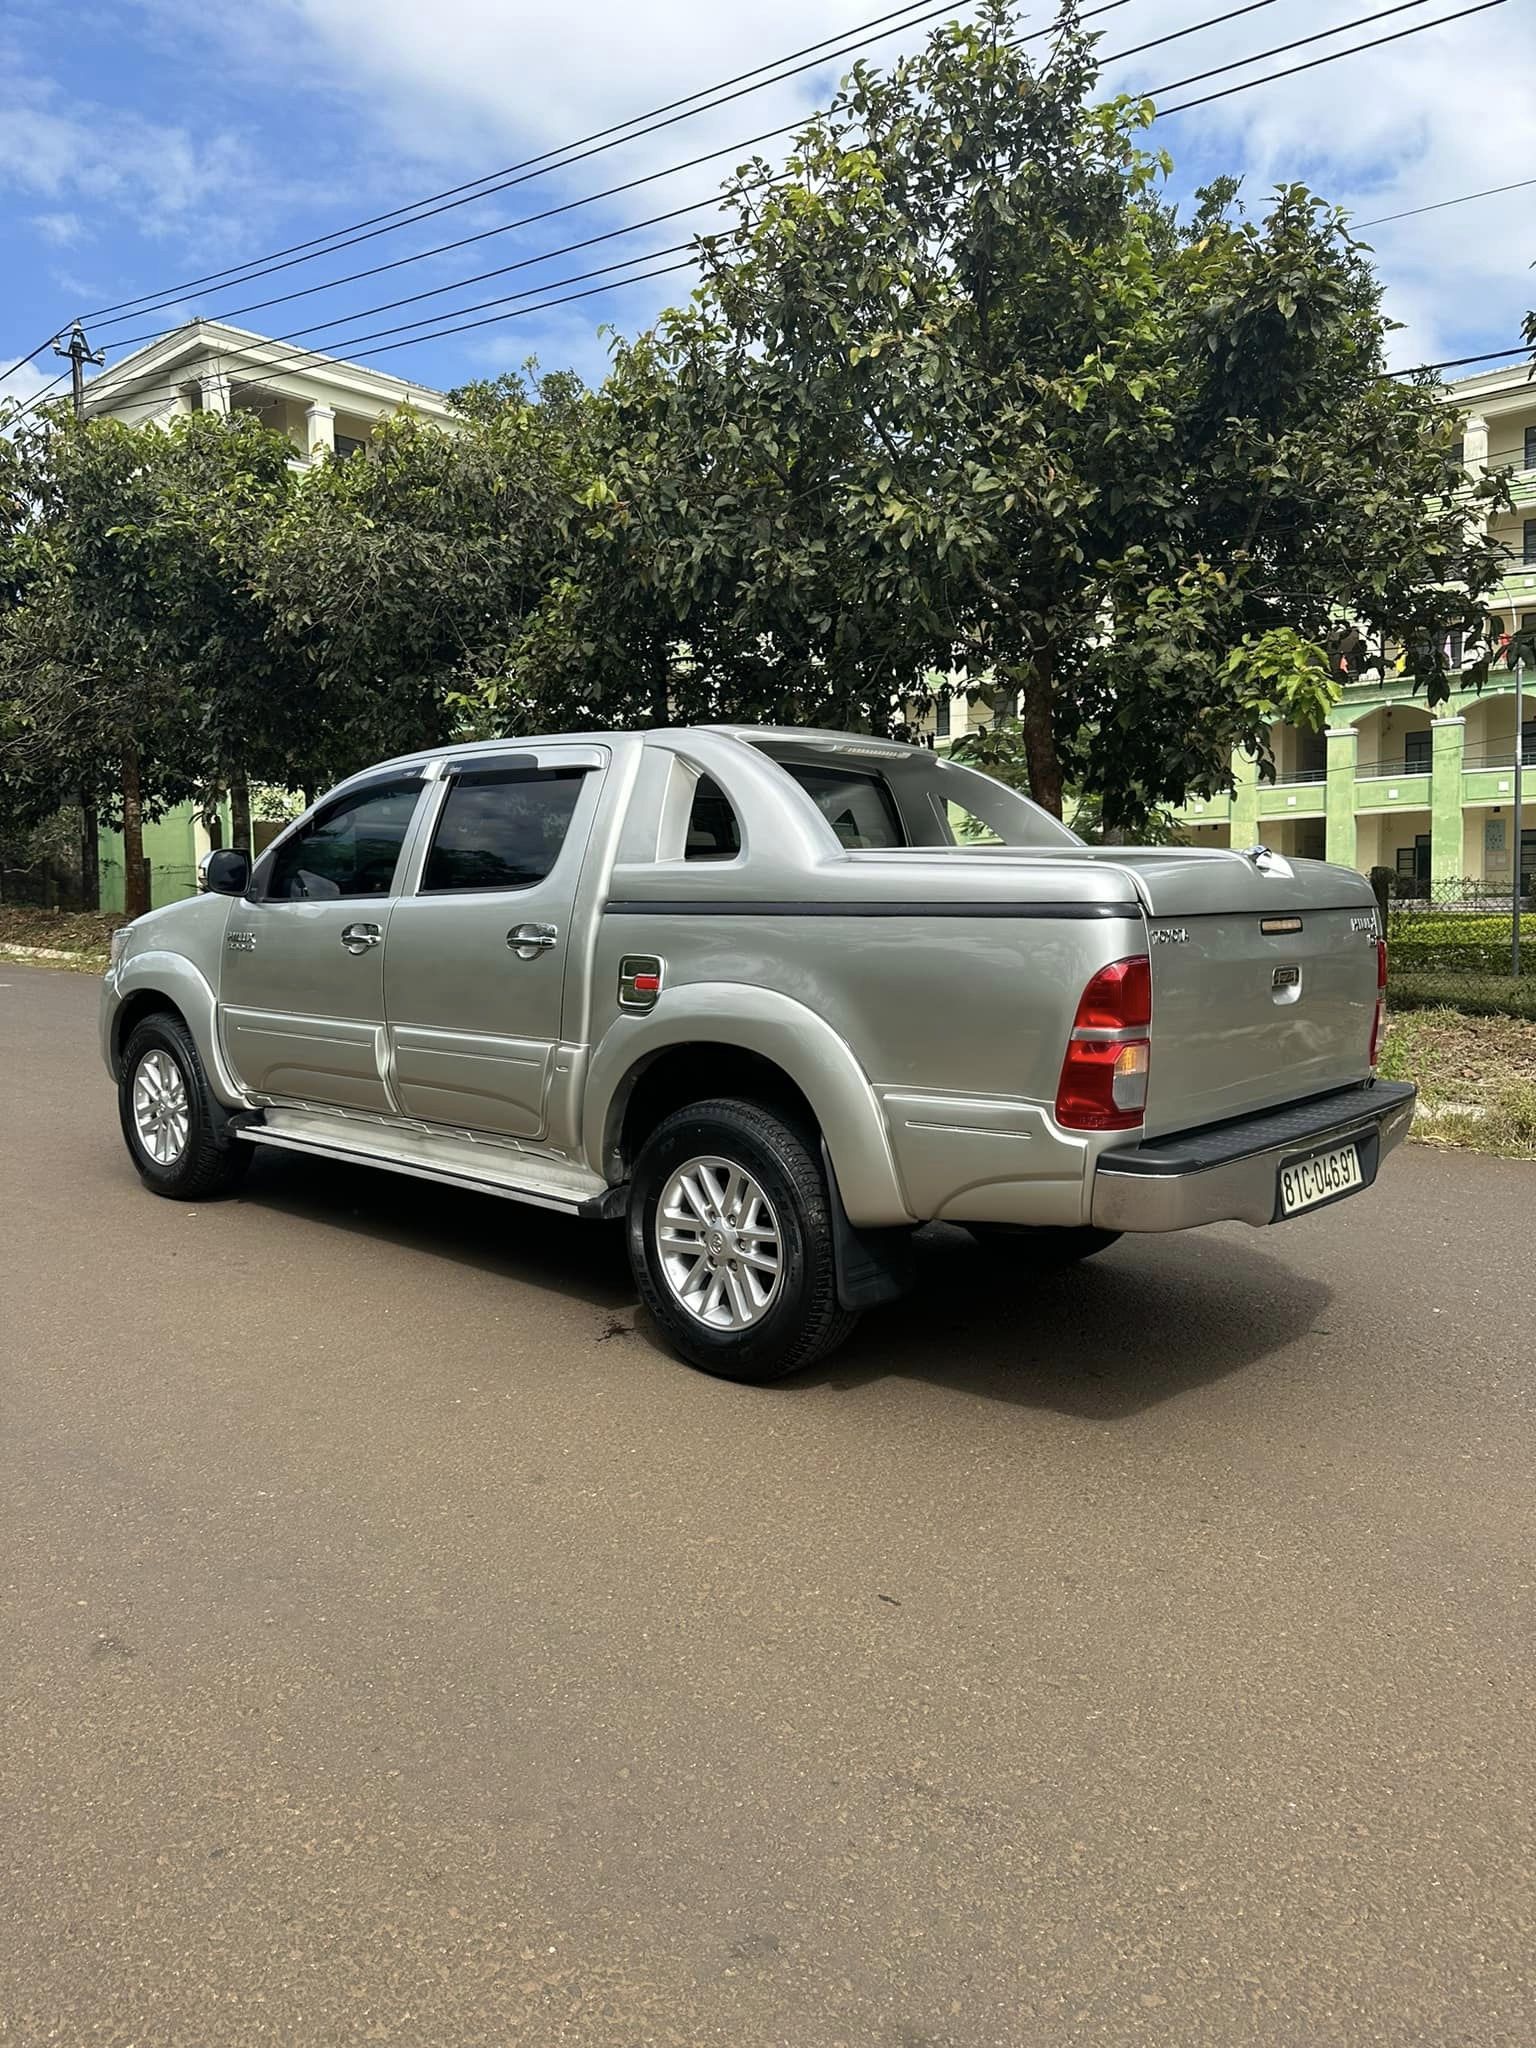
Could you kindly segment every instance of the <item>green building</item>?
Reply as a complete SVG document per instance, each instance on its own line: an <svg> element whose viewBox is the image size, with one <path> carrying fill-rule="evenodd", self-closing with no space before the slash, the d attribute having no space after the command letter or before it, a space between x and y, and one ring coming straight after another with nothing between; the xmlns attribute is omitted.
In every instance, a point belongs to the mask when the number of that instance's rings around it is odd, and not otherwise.
<svg viewBox="0 0 1536 2048"><path fill-rule="evenodd" d="M1347 685L1325 735L1274 728L1275 780L1260 783L1252 759L1234 757L1234 795L1186 802L1177 813L1187 843L1243 846L1262 841L1280 853L1326 858L1367 871L1381 865L1397 871L1405 889L1462 881L1485 884L1490 892L1509 892L1514 874L1514 797L1517 748L1525 770L1536 770L1536 673L1528 675L1517 707L1516 677L1500 665L1482 691L1458 690L1434 715L1403 685L1375 678ZM1536 628L1536 394L1523 363L1453 384L1448 398L1462 417L1462 461L1474 476L1491 467L1509 469L1515 511L1494 516L1489 529L1503 543L1509 569L1488 601L1496 635ZM1520 867L1527 891L1536 883L1536 773L1526 773ZM1451 644L1453 666L1463 650Z"/></svg>

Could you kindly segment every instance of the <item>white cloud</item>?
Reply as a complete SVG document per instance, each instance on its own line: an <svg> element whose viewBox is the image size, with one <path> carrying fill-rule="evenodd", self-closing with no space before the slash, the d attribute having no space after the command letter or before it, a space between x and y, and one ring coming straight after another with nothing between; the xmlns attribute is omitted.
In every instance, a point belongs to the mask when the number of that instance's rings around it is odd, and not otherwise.
<svg viewBox="0 0 1536 2048"><path fill-rule="evenodd" d="M1197 156L1207 175L1219 168L1245 172L1249 202L1258 202L1278 182L1302 181L1365 221L1500 185L1532 172L1511 140L1521 135L1536 82L1536 22L1527 8L1499 7L1161 120L1151 134L1183 162ZM1536 188L1363 230L1386 282L1388 311L1406 325L1391 346L1399 365L1519 342L1519 318L1536 297L1528 266L1536 255ZM1320 0L1284 0L1282 4L1107 68L1106 87L1151 89L1357 17L1357 10ZM1166 93L1165 106L1416 26L1416 10ZM1188 0L1141 0L1121 15L1101 46L1105 52L1147 40L1188 21Z"/></svg>
<svg viewBox="0 0 1536 2048"><path fill-rule="evenodd" d="M383 136L421 162L475 168L530 155L857 24L848 0L782 0L722 6L714 0L592 0L579 12L505 7L504 0L454 0L427 10L416 0L277 0L308 74L354 100ZM1508 181L1522 165L1509 146L1536 91L1536 23L1528 10L1503 7L1169 117L1152 132L1185 166L1242 172L1254 203L1277 181L1301 179L1366 219ZM1399 363L1518 339L1518 318L1533 295L1525 267L1536 253L1531 194L1514 194L1371 230L1393 315L1408 324L1393 349ZM576 190L590 190L772 128L821 104L844 59L594 158L570 176ZM1158 88L1336 25L1356 12L1333 0L1280 0L1107 68L1103 89ZM1412 12L1181 87L1162 96L1164 106L1416 25ZM1103 24L1106 56L1188 26L1190 0L1134 0ZM732 161L727 157L613 203L635 215L711 192ZM919 39L907 32L868 48L877 63ZM270 14L261 21L262 47L270 49ZM525 186L531 206L548 185Z"/></svg>
<svg viewBox="0 0 1536 2048"><path fill-rule="evenodd" d="M47 86L0 87L0 178L48 200L59 218L106 203L134 211L139 229L175 237L180 270L229 260L226 238L290 201L284 130L323 107L345 113L324 129L344 169L301 195L305 234L551 148L822 38L852 39L862 9L846 0L590 0L578 13L462 0L270 0L260 8L209 10L191 0L135 0L141 18L170 50L209 55L267 125L266 162L232 133L155 126L130 114L66 104ZM1507 182L1525 168L1514 142L1536 88L1536 21L1528 8L1505 6L1159 120L1149 140L1174 152L1181 193L1222 170L1243 174L1248 203L1259 206L1275 181L1302 180L1364 220ZM803 117L826 100L848 56L501 194L503 221L722 147L722 158L531 229L396 273L378 299L482 269L716 192L746 137ZM1392 316L1406 323L1391 352L1399 364L1517 342L1520 316L1536 296L1535 188L1370 229ZM1420 9L1189 84L1176 83L1362 13L1344 0L1273 0L1242 16L1108 66L1101 90L1168 87L1164 107L1416 25ZM602 366L597 322L616 318L631 328L688 287L685 275L510 324L503 344L515 362L533 331L547 361L563 340L589 369ZM1106 57L1189 26L1192 0L1131 0L1101 22ZM685 237L703 214L464 293L486 297ZM496 222L490 206L473 205L438 216L416 240L445 241ZM324 302L248 316L275 329L333 313ZM877 64L920 41L924 29L873 42L864 53ZM446 344L472 363L502 338L493 328ZM293 99L277 110L273 50ZM1026 27L1047 23L1054 0L1035 0ZM408 246L404 236L367 245L382 259Z"/></svg>
<svg viewBox="0 0 1536 2048"><path fill-rule="evenodd" d="M83 239L88 232L87 225L79 213L72 211L44 212L32 217L31 225L45 240L58 247L71 246Z"/></svg>
<svg viewBox="0 0 1536 2048"><path fill-rule="evenodd" d="M83 210L131 209L140 233L177 228L223 194L237 192L257 175L258 168L247 146L234 136L216 131L198 135L183 127L150 122L136 114L82 102L68 102L53 81L13 71L0 72L0 187L61 203L34 221L46 238L62 245L75 239Z"/></svg>
<svg viewBox="0 0 1536 2048"><path fill-rule="evenodd" d="M24 404L34 398L46 387L54 384L54 371L65 368L45 353L34 363L26 363L0 382L0 411L10 402L16 401ZM0 347L0 356L6 363L15 360L9 347ZM67 385L54 387L55 392L62 390L67 392Z"/></svg>

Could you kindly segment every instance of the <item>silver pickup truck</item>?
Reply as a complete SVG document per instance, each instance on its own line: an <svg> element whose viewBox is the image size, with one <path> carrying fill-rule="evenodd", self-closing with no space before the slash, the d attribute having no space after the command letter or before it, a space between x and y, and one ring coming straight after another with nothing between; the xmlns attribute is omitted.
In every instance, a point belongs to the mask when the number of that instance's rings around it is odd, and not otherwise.
<svg viewBox="0 0 1536 2048"><path fill-rule="evenodd" d="M566 736L435 749L355 775L284 832L254 865L228 849L208 858L205 894L141 917L116 936L101 1012L102 1045L132 1162L154 1192L197 1200L233 1185L257 1146L370 1164L583 1217L624 1218L638 1292L678 1353L714 1373L766 1383L829 1352L864 1308L899 1293L910 1232L939 1218L1038 1261L1079 1260L1129 1232L1162 1232L1229 1218L1265 1226L1365 1189L1411 1122L1414 1089L1374 1079L1387 969L1370 887L1352 870L1252 851L1093 848L1000 782L918 748L835 732L736 727Z"/></svg>

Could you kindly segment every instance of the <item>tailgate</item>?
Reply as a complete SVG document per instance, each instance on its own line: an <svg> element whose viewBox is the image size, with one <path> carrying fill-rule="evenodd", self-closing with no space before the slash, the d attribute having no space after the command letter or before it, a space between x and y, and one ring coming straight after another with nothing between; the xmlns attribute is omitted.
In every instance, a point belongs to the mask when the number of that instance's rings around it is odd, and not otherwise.
<svg viewBox="0 0 1536 2048"><path fill-rule="evenodd" d="M1189 850L1112 856L1133 875L1147 909L1153 994L1152 1054L1145 1134L1150 1137L1257 1111L1366 1079L1377 992L1376 907L1368 883L1353 870L1303 860L1257 865L1244 854Z"/></svg>

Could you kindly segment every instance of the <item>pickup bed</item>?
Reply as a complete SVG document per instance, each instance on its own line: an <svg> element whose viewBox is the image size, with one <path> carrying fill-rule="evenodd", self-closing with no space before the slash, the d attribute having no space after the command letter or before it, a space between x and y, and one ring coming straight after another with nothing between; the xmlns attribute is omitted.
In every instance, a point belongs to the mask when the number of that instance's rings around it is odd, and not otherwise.
<svg viewBox="0 0 1536 2048"><path fill-rule="evenodd" d="M678 1353L711 1371L762 1383L826 1354L865 1309L901 1291L907 1237L936 1218L1043 1261L1081 1259L1128 1231L1161 1232L1231 1218L1262 1226L1363 1191L1410 1127L1413 1088L1374 1079L1387 967L1370 887L1351 869L1230 850L1091 848L1010 788L926 750L852 734L726 727L561 736L430 750L353 776L289 828L254 865L232 850L207 858L205 894L141 917L117 936L103 994L102 1044L133 1163L155 1192L198 1200L233 1184L258 1145L356 1161L586 1217L623 1219L640 1296Z"/></svg>

